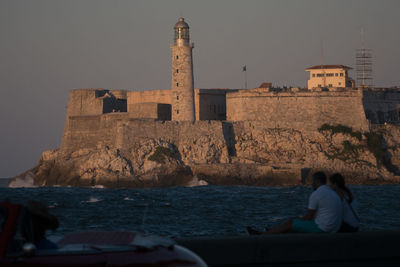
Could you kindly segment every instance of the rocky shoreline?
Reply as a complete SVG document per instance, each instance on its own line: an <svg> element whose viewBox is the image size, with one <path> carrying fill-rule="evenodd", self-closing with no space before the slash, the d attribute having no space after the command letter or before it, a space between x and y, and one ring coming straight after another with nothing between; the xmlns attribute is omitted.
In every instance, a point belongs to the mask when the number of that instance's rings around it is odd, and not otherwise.
<svg viewBox="0 0 400 267"><path fill-rule="evenodd" d="M339 172L344 174L349 184L392 184L400 182L400 127L393 125L377 127L368 133L353 132L351 128L339 125L335 126L323 125L315 132L304 132L292 129L259 129L255 127L235 135L234 139L227 142L208 136L197 139L186 138L184 142L175 143L159 138L144 139L126 147L98 146L93 148L69 149L56 149L43 152L37 166L13 179L9 183L11 187L23 182L32 183L36 186L91 186L143 188L154 187L212 185L292 186L310 183L310 174L316 170L323 170L328 173Z"/></svg>

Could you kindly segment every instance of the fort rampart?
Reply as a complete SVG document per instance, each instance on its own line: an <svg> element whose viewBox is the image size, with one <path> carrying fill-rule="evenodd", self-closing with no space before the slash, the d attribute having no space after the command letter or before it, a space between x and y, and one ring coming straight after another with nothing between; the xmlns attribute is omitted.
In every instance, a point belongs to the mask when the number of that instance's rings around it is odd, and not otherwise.
<svg viewBox="0 0 400 267"><path fill-rule="evenodd" d="M367 119L373 124L394 123L398 123L400 114L400 91L391 89L363 89L363 95L362 100L366 115Z"/></svg>
<svg viewBox="0 0 400 267"><path fill-rule="evenodd" d="M188 140L193 135L222 135L230 144L235 133L252 130L255 126L261 129L294 129L302 131L315 131L323 124L341 124L351 127L355 130L369 131L371 124L398 123L400 106L400 93L396 90L369 89L322 91L292 91L276 92L260 88L258 89L229 91L225 89L195 89L197 118L204 118L193 123L168 121L170 90L156 90L141 92L129 92L122 90L84 89L78 89L70 91L70 99L68 105L64 133L61 148L92 147L101 144L116 145L121 138L132 140L142 137L151 138L161 138L177 142L183 137ZM224 116L226 111L226 120L211 120Z"/></svg>
<svg viewBox="0 0 400 267"><path fill-rule="evenodd" d="M243 90L233 93L227 93L227 121L262 121L264 125L270 128L292 128L302 130L317 130L323 123L334 124L341 124L353 127L354 129L366 131L370 128L365 115L362 99L363 94L361 90L344 91L317 91L295 92L269 92L253 90Z"/></svg>

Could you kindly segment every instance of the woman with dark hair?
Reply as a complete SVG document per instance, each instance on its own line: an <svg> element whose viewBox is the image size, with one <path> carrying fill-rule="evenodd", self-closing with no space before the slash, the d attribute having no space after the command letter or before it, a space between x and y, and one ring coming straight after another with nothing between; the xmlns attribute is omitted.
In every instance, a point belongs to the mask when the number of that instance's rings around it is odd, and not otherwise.
<svg viewBox="0 0 400 267"><path fill-rule="evenodd" d="M354 232L358 231L360 221L358 215L353 207L354 203L354 197L351 191L346 187L344 178L340 173L335 173L329 177L329 179L331 184L331 188L338 194L342 201L343 207L343 220L341 228L340 227L339 232Z"/></svg>

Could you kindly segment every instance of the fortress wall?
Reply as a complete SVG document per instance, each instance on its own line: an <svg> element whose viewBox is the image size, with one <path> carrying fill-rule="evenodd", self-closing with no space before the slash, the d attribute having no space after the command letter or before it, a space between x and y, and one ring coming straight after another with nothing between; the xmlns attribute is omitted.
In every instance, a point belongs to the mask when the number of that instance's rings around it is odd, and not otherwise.
<svg viewBox="0 0 400 267"><path fill-rule="evenodd" d="M112 110L116 110L126 112L126 108L127 90L117 90L95 89L75 89L70 91L70 98L68 102L67 111L67 116L90 115L99 115L105 113L112 112Z"/></svg>
<svg viewBox="0 0 400 267"><path fill-rule="evenodd" d="M71 116L69 119L68 131L64 132L61 149L69 151L87 148L95 148L99 146L114 146L121 149L132 147L132 145L136 144L145 140L154 139L159 139L179 145L180 143L195 142L196 139L211 137L210 142L218 141L225 142L221 121L201 121L193 122L157 121L149 119L129 119L127 113L109 113L109 114L85 116Z"/></svg>
<svg viewBox="0 0 400 267"><path fill-rule="evenodd" d="M127 91L125 90L104 90L104 93L108 93L103 96L103 114L105 113L118 112L127 112Z"/></svg>
<svg viewBox="0 0 400 267"><path fill-rule="evenodd" d="M68 102L67 111L67 116L90 115L99 115L103 113L103 99L99 98L99 93L103 89L76 89L70 91L70 98Z"/></svg>
<svg viewBox="0 0 400 267"><path fill-rule="evenodd" d="M130 118L148 119L165 120L171 120L171 105L169 104L151 103L139 103L131 105L131 111L129 114Z"/></svg>
<svg viewBox="0 0 400 267"><path fill-rule="evenodd" d="M173 143L177 145L182 142L188 142L188 140L193 140L208 136L213 136L219 139L223 138L222 126L222 122L218 121L198 121L194 122L185 121L181 122L169 121L134 120L133 120L130 120L119 127L124 127L124 142L125 146L145 140L152 139L161 139Z"/></svg>
<svg viewBox="0 0 400 267"><path fill-rule="evenodd" d="M169 90L149 90L145 91L131 91L127 93L128 111L128 113L131 113L132 111L133 106L132 105L140 103L156 103L171 104L171 91Z"/></svg>
<svg viewBox="0 0 400 267"><path fill-rule="evenodd" d="M227 121L262 121L264 126L270 128L292 128L302 130L317 130L323 123L334 124L341 124L353 127L354 129L367 131L370 127L366 119L362 103L362 91L332 92L262 92L247 92L243 90L235 93L227 93Z"/></svg>
<svg viewBox="0 0 400 267"><path fill-rule="evenodd" d="M210 89L195 89L195 100L196 120L226 120L226 90Z"/></svg>
<svg viewBox="0 0 400 267"><path fill-rule="evenodd" d="M392 89L385 90L381 90L365 89L363 92L363 96L362 100L367 118L369 120L374 124L382 124L386 122L391 123L398 123L400 119L400 91Z"/></svg>
<svg viewBox="0 0 400 267"><path fill-rule="evenodd" d="M109 113L107 114L99 115L77 116L72 116L68 117L66 124L68 124L64 131L63 137L60 148L63 150L76 150L86 148L94 148L98 146L113 145L115 142L117 135L116 133L118 129L117 125L122 121L127 119L128 113Z"/></svg>

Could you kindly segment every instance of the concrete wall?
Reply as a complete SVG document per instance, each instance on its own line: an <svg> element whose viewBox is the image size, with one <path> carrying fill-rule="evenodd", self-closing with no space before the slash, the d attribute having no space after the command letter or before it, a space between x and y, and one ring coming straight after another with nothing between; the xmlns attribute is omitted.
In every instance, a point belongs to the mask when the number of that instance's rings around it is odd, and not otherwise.
<svg viewBox="0 0 400 267"><path fill-rule="evenodd" d="M362 101L364 106L367 119L373 124L394 123L399 123L400 103L400 90L392 89L364 89Z"/></svg>
<svg viewBox="0 0 400 267"><path fill-rule="evenodd" d="M201 257L209 266L281 266L358 266L400 266L400 255L398 252L398 241L400 237L400 231L378 231L376 232L342 233L340 234L287 234L263 236L212 237L196 238L186 238L176 239L177 243L191 250Z"/></svg>
<svg viewBox="0 0 400 267"><path fill-rule="evenodd" d="M306 70L310 72L309 80L307 81L308 89L319 87L351 87L350 80L351 79L348 75L348 70L341 68L336 68L334 69L312 69Z"/></svg>
<svg viewBox="0 0 400 267"><path fill-rule="evenodd" d="M330 92L326 91L317 92L313 91L301 92L270 92L250 90L242 90L232 93L227 93L227 121L263 121L266 127L275 128L291 128L303 130L317 130L323 123L334 124L341 124L350 126L357 130L362 130L366 131L370 128L364 112L362 100L362 91L358 90Z"/></svg>

